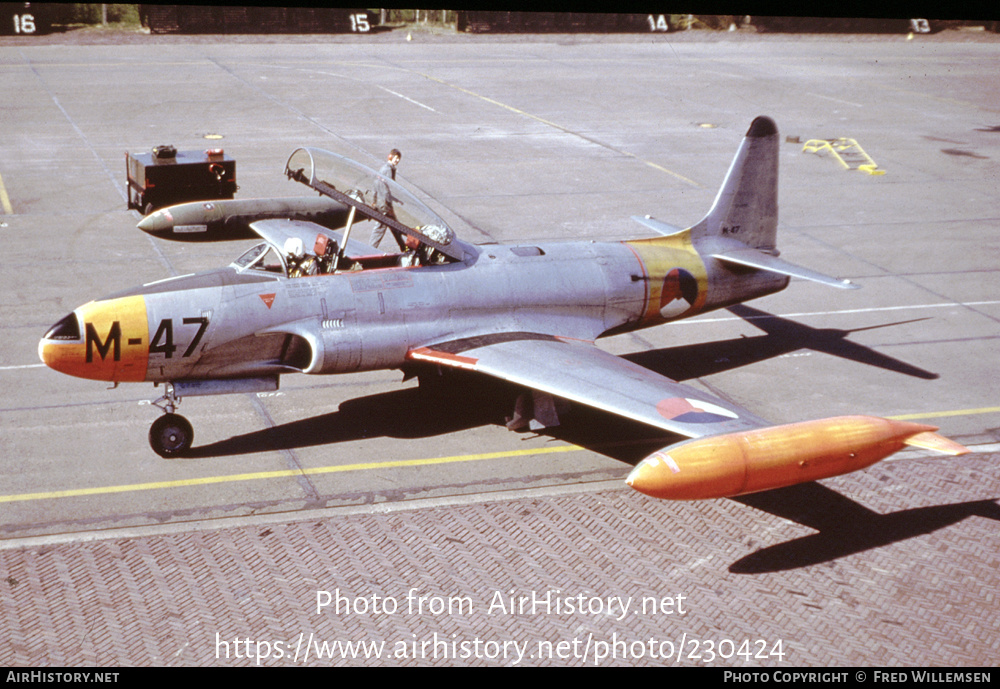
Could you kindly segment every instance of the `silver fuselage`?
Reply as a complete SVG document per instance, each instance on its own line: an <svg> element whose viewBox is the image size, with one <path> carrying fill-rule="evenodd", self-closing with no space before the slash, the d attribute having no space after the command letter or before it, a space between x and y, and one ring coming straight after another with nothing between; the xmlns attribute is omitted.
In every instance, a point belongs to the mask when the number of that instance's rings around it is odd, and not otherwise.
<svg viewBox="0 0 1000 689"><path fill-rule="evenodd" d="M628 242L569 242L467 247L466 260L457 263L351 271L297 278L231 267L152 283L80 307L78 340L64 338L59 370L82 377L116 381L166 381L251 377L297 372L325 374L403 367L411 350L451 340L497 333L534 333L590 341L605 334L651 326L779 290L787 284L787 277L752 270L728 268L695 252L686 235ZM665 305L672 273L684 272L696 290L677 309Z"/></svg>

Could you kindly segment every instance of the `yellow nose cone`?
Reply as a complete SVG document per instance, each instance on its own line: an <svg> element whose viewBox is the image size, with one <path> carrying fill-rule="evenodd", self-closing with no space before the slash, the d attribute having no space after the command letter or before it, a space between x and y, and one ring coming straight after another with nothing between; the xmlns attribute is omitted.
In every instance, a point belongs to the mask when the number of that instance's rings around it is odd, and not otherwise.
<svg viewBox="0 0 1000 689"><path fill-rule="evenodd" d="M39 344L39 354L41 361L54 370L77 377L116 382L138 382L146 379L149 351L149 334L145 301L141 295L88 303L60 321L48 331Z"/></svg>

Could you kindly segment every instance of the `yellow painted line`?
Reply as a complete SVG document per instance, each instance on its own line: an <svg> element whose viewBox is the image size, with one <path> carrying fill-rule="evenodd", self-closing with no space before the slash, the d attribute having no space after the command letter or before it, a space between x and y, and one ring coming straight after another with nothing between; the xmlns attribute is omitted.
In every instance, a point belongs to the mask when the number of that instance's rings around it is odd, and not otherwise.
<svg viewBox="0 0 1000 689"><path fill-rule="evenodd" d="M919 419L940 418L958 416L983 414L1000 412L1000 407L987 407L981 408L947 411L913 414L885 417L894 420L912 420Z"/></svg>
<svg viewBox="0 0 1000 689"><path fill-rule="evenodd" d="M694 181L679 174L652 162L643 160L642 162L651 167L692 185L700 188L704 188L704 186ZM621 152L630 157L642 160L635 155L624 151Z"/></svg>
<svg viewBox="0 0 1000 689"><path fill-rule="evenodd" d="M572 444L550 447L452 456L447 457L350 464L292 470L269 471L121 485L8 495L0 495L0 504L16 502L132 492L147 490L175 488L254 480L262 480L379 469L440 465L454 463L582 451L586 448ZM923 413L886 417L895 420L907 420L983 414L1000 412L1000 407L980 408Z"/></svg>
<svg viewBox="0 0 1000 689"><path fill-rule="evenodd" d="M205 485L242 481L295 477L345 472L444 464L578 451L584 448L574 445L454 456L447 457L350 464L293 470L270 471L132 484L0 496L0 503L109 494L158 489Z"/></svg>
<svg viewBox="0 0 1000 689"><path fill-rule="evenodd" d="M13 214L12 206L1 175L0 175L0 207L2 207L5 214Z"/></svg>

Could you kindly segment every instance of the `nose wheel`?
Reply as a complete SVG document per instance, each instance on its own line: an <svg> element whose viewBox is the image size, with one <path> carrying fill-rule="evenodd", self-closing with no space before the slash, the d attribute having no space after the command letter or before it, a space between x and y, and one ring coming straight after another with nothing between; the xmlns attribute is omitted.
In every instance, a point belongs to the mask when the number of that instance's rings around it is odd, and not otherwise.
<svg viewBox="0 0 1000 689"><path fill-rule="evenodd" d="M184 455L191 447L193 439L193 429L189 421L181 415L174 413L181 399L175 393L173 383L167 383L165 395L151 404L164 410L165 414L156 420L152 425L149 432L149 440L151 448L162 457L179 457Z"/></svg>
<svg viewBox="0 0 1000 689"><path fill-rule="evenodd" d="M182 456L190 449L193 439L193 429L189 421L183 416L168 412L156 420L152 425L149 432L149 441L153 450L162 457L175 457Z"/></svg>

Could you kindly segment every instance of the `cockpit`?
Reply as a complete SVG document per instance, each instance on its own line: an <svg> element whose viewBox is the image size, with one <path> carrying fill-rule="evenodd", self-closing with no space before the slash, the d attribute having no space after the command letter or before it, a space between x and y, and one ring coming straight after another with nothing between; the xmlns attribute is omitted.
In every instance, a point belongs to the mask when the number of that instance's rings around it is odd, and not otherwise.
<svg viewBox="0 0 1000 689"><path fill-rule="evenodd" d="M380 177L379 173L354 161L321 149L299 148L289 157L285 171L287 178L302 183L347 208L347 221L342 227L326 227L300 220L260 220L250 225L265 241L247 251L232 264L237 270L261 272L286 277L300 277L362 270L440 265L461 262L473 254L472 247L457 239L453 230L436 214L397 182ZM392 247L388 252L370 245L368 240L376 226L386 231L381 247Z"/></svg>

